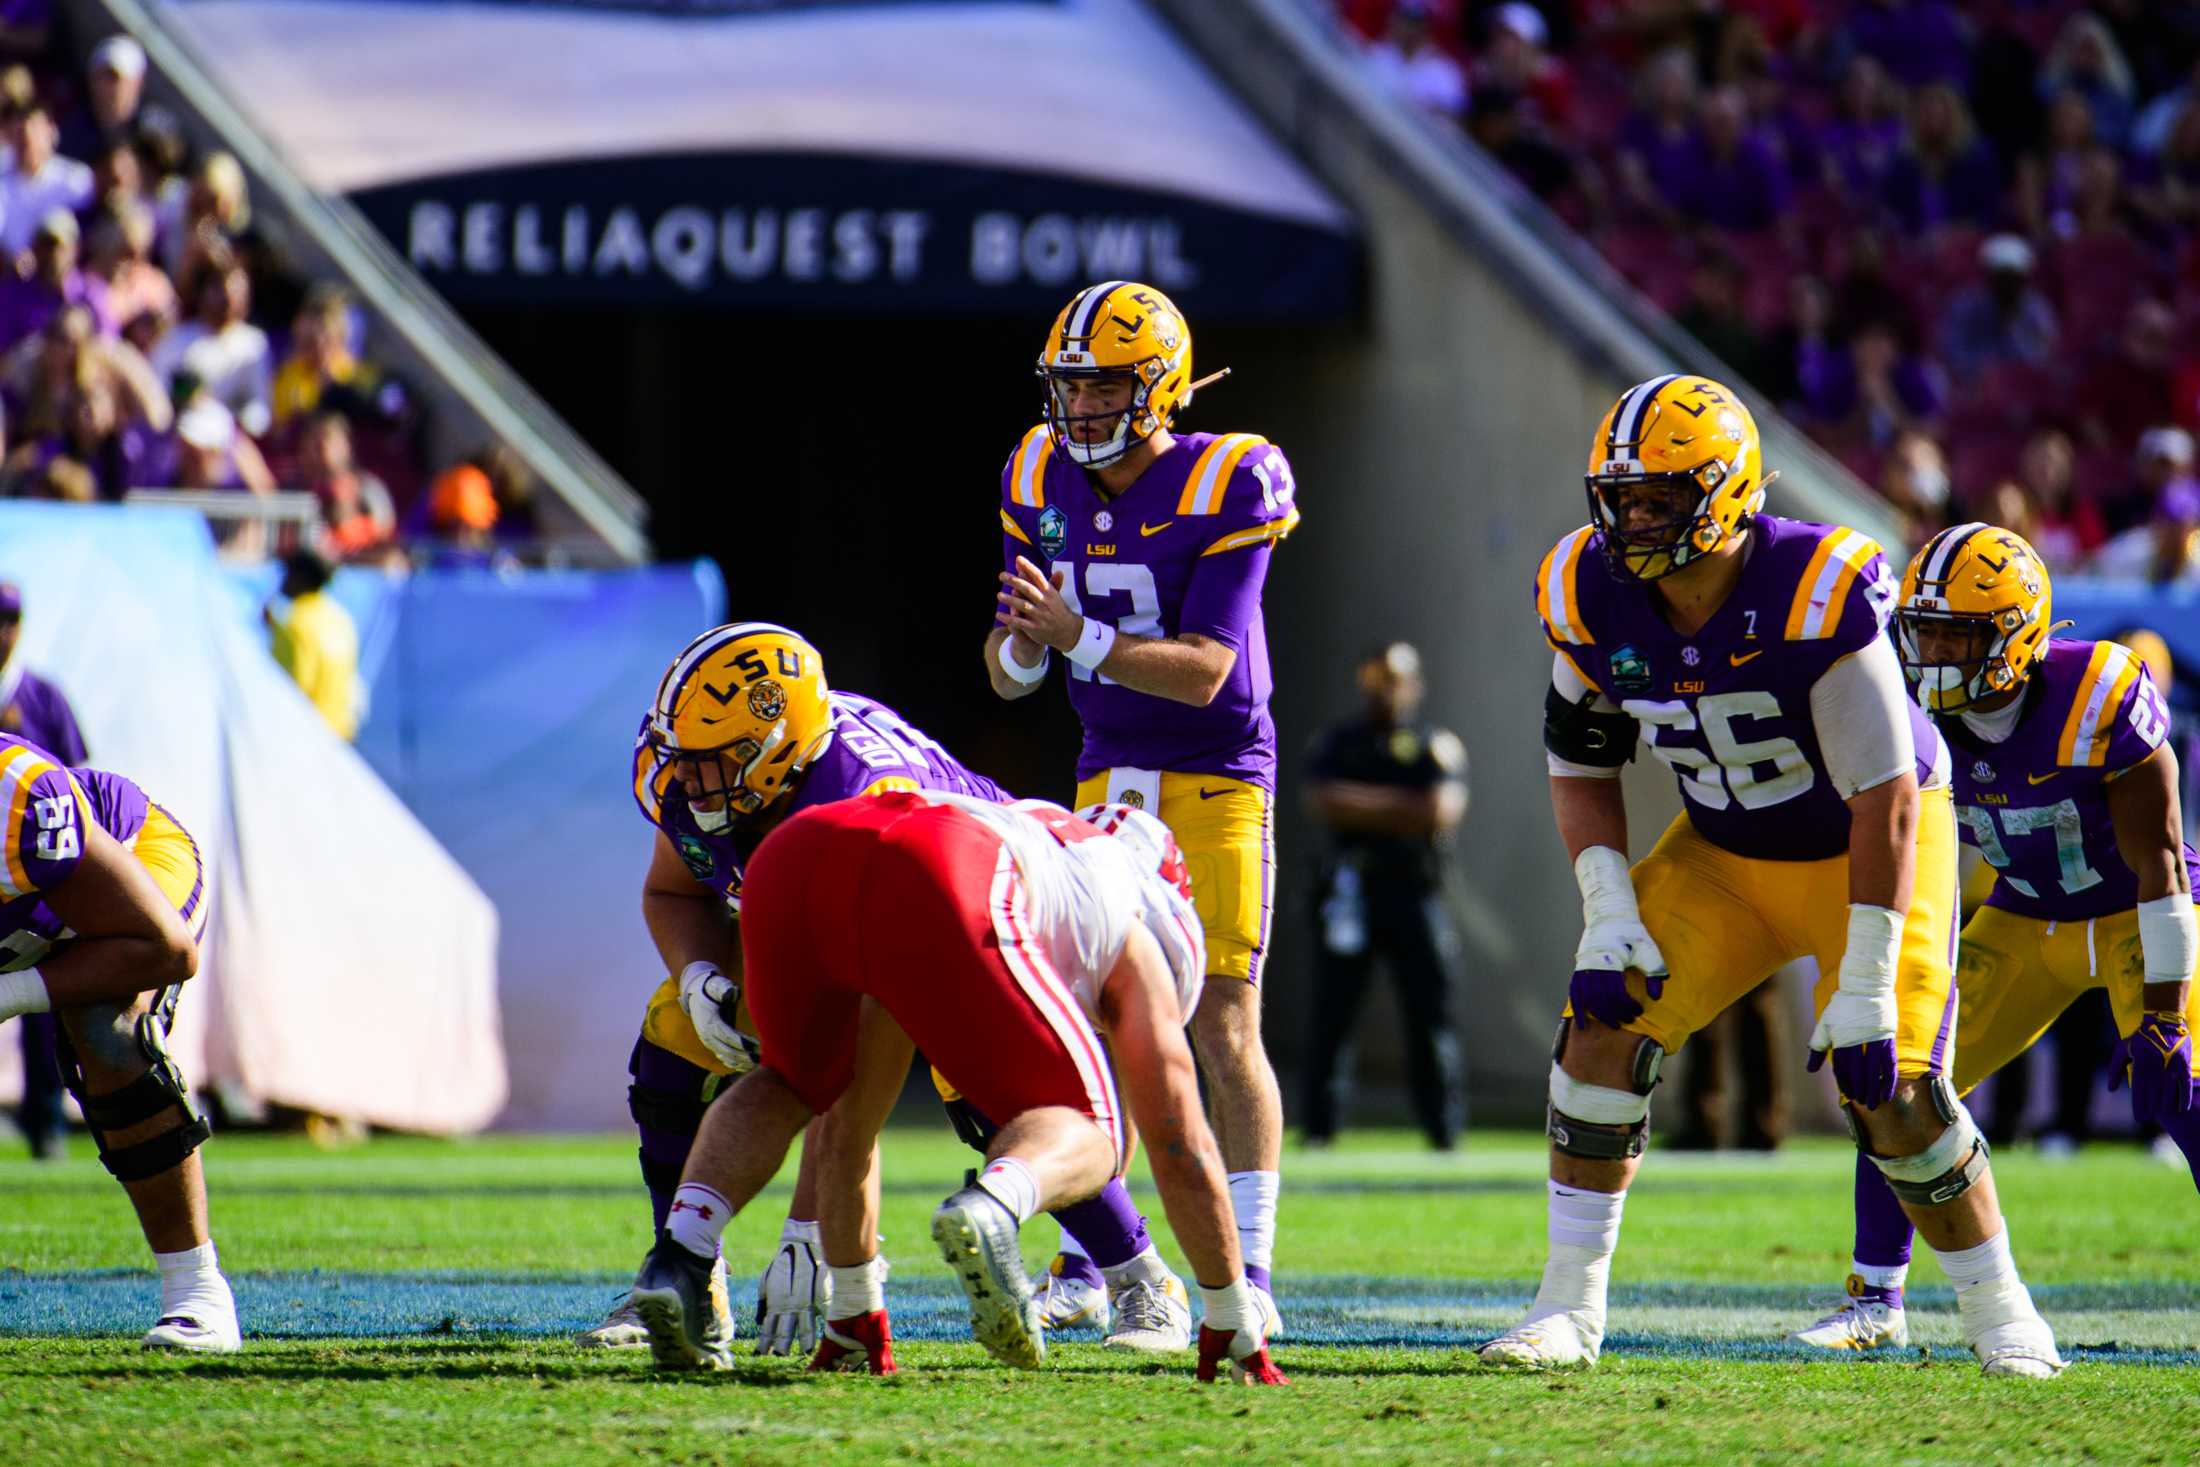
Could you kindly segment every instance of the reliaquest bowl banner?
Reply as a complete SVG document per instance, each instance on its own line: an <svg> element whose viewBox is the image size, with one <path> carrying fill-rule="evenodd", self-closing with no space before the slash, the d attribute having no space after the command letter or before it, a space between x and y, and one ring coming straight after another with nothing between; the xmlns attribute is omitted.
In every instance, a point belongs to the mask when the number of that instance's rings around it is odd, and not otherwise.
<svg viewBox="0 0 2200 1467"><path fill-rule="evenodd" d="M1068 292L1094 279L1139 278L1168 291L1196 320L1337 318L1353 313L1359 303L1361 250L1355 234L1174 195L1112 187L1050 174L897 159L774 152L735 154L667 154L557 162L413 180L361 191L353 199L415 269L452 300L463 303L700 303L747 308L1029 315L1055 309Z"/></svg>

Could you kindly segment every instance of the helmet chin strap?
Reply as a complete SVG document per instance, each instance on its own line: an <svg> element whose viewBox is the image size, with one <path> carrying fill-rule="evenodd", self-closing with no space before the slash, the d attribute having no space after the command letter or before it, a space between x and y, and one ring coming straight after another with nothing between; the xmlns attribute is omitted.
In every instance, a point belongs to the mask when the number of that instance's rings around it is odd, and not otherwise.
<svg viewBox="0 0 2200 1467"><path fill-rule="evenodd" d="M1065 450L1074 462L1085 468L1099 468L1114 463L1128 451L1128 439L1131 410L1127 410L1118 416L1116 428L1110 438L1099 444L1081 444L1071 432L1063 435Z"/></svg>

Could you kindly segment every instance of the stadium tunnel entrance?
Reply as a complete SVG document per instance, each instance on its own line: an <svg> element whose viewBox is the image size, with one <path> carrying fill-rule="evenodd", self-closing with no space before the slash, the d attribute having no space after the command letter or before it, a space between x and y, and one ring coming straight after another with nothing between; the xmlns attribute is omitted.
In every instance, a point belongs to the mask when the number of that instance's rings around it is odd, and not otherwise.
<svg viewBox="0 0 2200 1467"><path fill-rule="evenodd" d="M802 632L824 651L832 684L883 699L967 761L1021 795L1069 800L1079 726L1059 690L1009 705L991 696L980 657L1002 553L997 513L1000 467L1040 412L1040 386L1032 370L1046 322L924 318L812 320L669 310L471 308L466 319L650 503L652 537L661 557L713 556L726 574L729 618L777 620ZM1231 367L1231 377L1204 390L1179 426L1188 431L1257 431L1295 452L1318 425L1302 400L1308 337L1270 327L1205 327L1193 320L1195 372ZM1318 671L1293 665L1284 585L1316 585L1305 557L1286 551L1271 574L1269 631L1280 683L1314 679ZM1312 728L1278 728L1287 771ZM1314 525L1330 511L1319 502L1306 511ZM1347 333L1335 332L1329 347L1347 349Z"/></svg>

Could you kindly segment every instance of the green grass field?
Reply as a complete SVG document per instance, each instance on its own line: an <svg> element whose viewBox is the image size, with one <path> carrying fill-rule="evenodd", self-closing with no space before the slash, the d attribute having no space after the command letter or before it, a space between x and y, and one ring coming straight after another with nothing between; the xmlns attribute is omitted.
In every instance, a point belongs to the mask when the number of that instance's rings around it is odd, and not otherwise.
<svg viewBox="0 0 2200 1467"><path fill-rule="evenodd" d="M567 1337L600 1316L647 1246L630 1142L619 1139L382 1140L333 1155L286 1138L222 1137L207 1152L218 1239L244 1313L248 1348L238 1357L190 1361L145 1356L134 1346L158 1295L128 1211L83 1144L58 1168L0 1160L0 1424L24 1463L635 1461L1139 1461L1193 1457L1405 1460L1696 1461L2192 1461L2200 1457L2200 1207L2189 1179L2127 1147L2100 1147L2058 1164L2016 1148L1996 1160L2017 1253L2074 1366L2057 1382L1985 1381L1962 1348L1947 1290L1923 1254L1911 1282L1915 1347L1900 1358L1809 1359L1779 1342L1845 1274L1851 1153L1837 1142L1804 1141L1773 1157L1655 1155L1629 1201L1605 1360L1593 1374L1544 1379L1479 1372L1470 1347L1511 1322L1532 1292L1544 1245L1540 1139L1479 1134L1458 1158L1432 1158L1395 1133L1362 1135L1335 1152L1288 1154L1277 1268L1289 1392L1195 1386L1188 1361L1130 1361L1068 1336L1039 1375L1006 1371L961 1341L960 1295L930 1248L925 1218L970 1158L942 1132L898 1129L887 1138L885 1231L902 1374L893 1380L809 1377L793 1362L746 1357L730 1376L662 1376L640 1355L579 1352ZM776 1238L783 1193L738 1218L726 1239L736 1276L753 1273ZM1026 1233L1035 1267L1053 1239L1043 1222ZM1138 1189L1172 1257L1150 1188Z"/></svg>

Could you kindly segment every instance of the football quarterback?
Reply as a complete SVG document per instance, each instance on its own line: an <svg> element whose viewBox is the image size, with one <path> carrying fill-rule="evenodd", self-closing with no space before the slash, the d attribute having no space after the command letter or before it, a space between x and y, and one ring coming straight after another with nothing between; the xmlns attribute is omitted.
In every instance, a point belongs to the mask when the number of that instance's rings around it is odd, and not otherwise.
<svg viewBox="0 0 2200 1467"><path fill-rule="evenodd" d="M1205 1073L1250 1277L1269 1299L1282 1126L1281 1098L1261 1037L1259 979L1272 928L1275 741L1261 595L1274 546L1300 522L1291 468L1279 449L1253 433L1175 433L1177 418L1193 402L1192 337L1181 311L1153 286L1114 279L1081 289L1054 318L1037 364L1044 420L1027 432L1001 473L1002 555L997 620L984 649L990 680L1001 698L1027 697L1045 681L1056 652L1065 660L1068 695L1083 727L1076 804L1121 803L1159 815L1185 849L1207 942L1209 983L1191 1029ZM1057 1271L1090 1269L1068 1256Z"/></svg>

